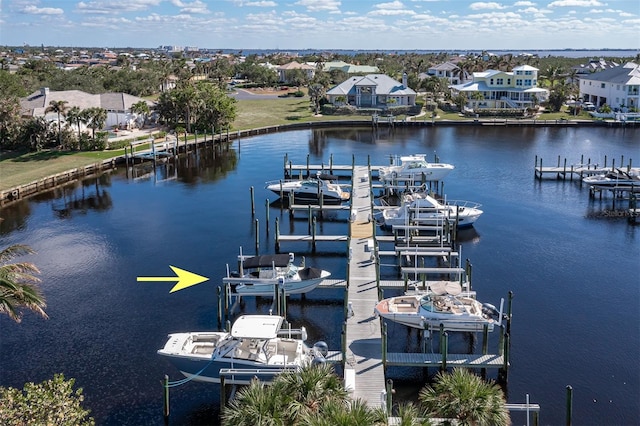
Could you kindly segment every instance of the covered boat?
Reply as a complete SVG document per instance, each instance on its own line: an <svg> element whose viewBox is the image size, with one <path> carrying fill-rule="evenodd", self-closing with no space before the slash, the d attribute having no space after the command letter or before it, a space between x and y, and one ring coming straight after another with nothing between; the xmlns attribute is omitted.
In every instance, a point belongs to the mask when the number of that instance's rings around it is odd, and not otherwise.
<svg viewBox="0 0 640 426"><path fill-rule="evenodd" d="M298 180L282 180L266 182L265 188L279 195L284 200L289 200L291 196L294 202L309 203L322 201L323 203L336 204L349 200L350 196L350 192L344 190L341 185L337 183L337 176L319 173L314 177Z"/></svg>
<svg viewBox="0 0 640 426"><path fill-rule="evenodd" d="M331 276L330 272L317 268L304 266L304 258L300 265L294 265L294 253L253 256L243 256L242 252L238 257L239 271L230 272L227 268L227 276L222 280L224 284L230 284L235 293L243 295L269 296L274 294L276 285L284 288L285 294L299 294L308 292L314 289L324 280Z"/></svg>
<svg viewBox="0 0 640 426"><path fill-rule="evenodd" d="M184 376L195 381L220 383L220 369L231 369L248 373L226 376L226 383L248 384L254 376L263 381L271 381L275 375L285 370L298 369L313 362L325 362L324 356L328 353L325 342L319 342L311 348L304 342L307 336L304 327L298 330L282 329L284 318L280 316L264 315L242 315L234 322L231 332L188 332L169 334L168 339L163 348L156 352L160 355L166 357Z"/></svg>
<svg viewBox="0 0 640 426"><path fill-rule="evenodd" d="M610 188L614 189L617 188L621 189L626 188L637 187L640 191L640 175L631 171L628 172L618 168L603 174L594 175L585 177L582 179L583 183L600 188Z"/></svg>

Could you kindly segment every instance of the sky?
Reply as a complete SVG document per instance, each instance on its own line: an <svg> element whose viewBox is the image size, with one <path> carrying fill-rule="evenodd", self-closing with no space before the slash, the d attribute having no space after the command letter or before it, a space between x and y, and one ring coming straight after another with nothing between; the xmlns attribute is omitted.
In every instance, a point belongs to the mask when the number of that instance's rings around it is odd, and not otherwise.
<svg viewBox="0 0 640 426"><path fill-rule="evenodd" d="M640 49L640 0L529 0L525 1L401 0L128 0L0 0L0 45L9 46L31 45L116 48L121 47L154 48L160 46L172 46L220 49L415 50L439 51L454 50L526 50L549 49Z"/></svg>

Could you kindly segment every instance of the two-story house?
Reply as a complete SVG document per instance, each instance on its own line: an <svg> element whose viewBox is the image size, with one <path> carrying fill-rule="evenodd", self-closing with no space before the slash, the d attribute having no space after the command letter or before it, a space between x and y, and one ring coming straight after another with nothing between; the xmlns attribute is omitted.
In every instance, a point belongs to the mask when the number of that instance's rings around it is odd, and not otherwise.
<svg viewBox="0 0 640 426"><path fill-rule="evenodd" d="M348 104L360 108L385 108L393 106L414 106L415 104L417 93L412 89L407 86L407 77L404 73L402 83L384 74L369 74L365 76L355 76L348 79L336 86L326 92L326 95L330 103L337 106Z"/></svg>
<svg viewBox="0 0 640 426"><path fill-rule="evenodd" d="M511 72L495 70L489 70L481 72L473 72L472 81L463 84L450 86L454 96L461 93L467 97L466 107L470 109L488 108L497 109L511 109L515 108L522 109L531 107L548 99L548 90L537 87L538 69L529 65L516 66Z"/></svg>
<svg viewBox="0 0 640 426"><path fill-rule="evenodd" d="M640 105L640 66L632 62L628 62L627 64L588 75L581 76L579 90L580 96L585 102L588 101L599 107L606 103L613 109L619 108L624 112L630 108L638 109Z"/></svg>

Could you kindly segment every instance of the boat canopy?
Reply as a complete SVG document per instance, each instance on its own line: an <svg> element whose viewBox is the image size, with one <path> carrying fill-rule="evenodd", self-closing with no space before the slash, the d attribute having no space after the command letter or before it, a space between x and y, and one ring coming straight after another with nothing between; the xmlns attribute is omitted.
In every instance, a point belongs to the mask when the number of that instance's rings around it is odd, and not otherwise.
<svg viewBox="0 0 640 426"><path fill-rule="evenodd" d="M244 259L243 264L243 268L248 269L267 267L271 267L274 265L277 267L286 267L290 263L291 259L290 254L276 254L272 255L263 255L255 256L248 258Z"/></svg>
<svg viewBox="0 0 640 426"><path fill-rule="evenodd" d="M281 327L284 318L280 316L266 315L242 315L233 324L231 332L232 337L237 338L260 339L271 339L277 337L277 334Z"/></svg>

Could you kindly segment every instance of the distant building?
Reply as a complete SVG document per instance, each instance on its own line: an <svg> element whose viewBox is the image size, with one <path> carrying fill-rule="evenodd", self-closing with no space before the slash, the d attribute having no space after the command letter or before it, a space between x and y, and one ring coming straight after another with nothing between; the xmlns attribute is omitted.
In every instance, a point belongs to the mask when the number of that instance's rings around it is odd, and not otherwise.
<svg viewBox="0 0 640 426"><path fill-rule="evenodd" d="M356 65L347 63L343 61L331 61L329 62L324 62L322 71L326 72L330 72L334 70L339 70L344 72L348 74L367 74L378 73L380 69L376 66L362 65ZM308 65L316 66L314 64L308 63Z"/></svg>
<svg viewBox="0 0 640 426"><path fill-rule="evenodd" d="M540 103L548 100L548 90L537 87L538 68L526 65L514 67L512 72L489 70L481 72L473 72L472 81L463 84L450 86L454 95L462 94L467 97L466 107L471 109L486 108L499 109L522 108L533 107L536 102Z"/></svg>
<svg viewBox="0 0 640 426"><path fill-rule="evenodd" d="M369 74L364 76L355 76L350 78L329 90L326 94L330 103L336 106L344 105L346 104L361 108L385 108L391 106L414 106L417 94L416 92L407 86L406 77L406 73L403 77L402 83L384 74Z"/></svg>
<svg viewBox="0 0 640 426"><path fill-rule="evenodd" d="M298 63L297 61L293 61L286 64L280 66L275 70L277 70L279 82L285 83L289 82L287 74L293 70L302 70L306 75L308 79L312 79L315 74L315 66L312 66L305 64Z"/></svg>
<svg viewBox="0 0 640 426"><path fill-rule="evenodd" d="M468 73L453 62L447 62L430 67L426 74L422 73L418 76L421 80L430 76L434 76L440 78L446 78L449 82L450 85L457 85L469 81L470 77Z"/></svg>
<svg viewBox="0 0 640 426"><path fill-rule="evenodd" d="M640 65L630 62L626 64L598 72L582 76L579 83L580 97L586 102L588 101L599 107L607 103L613 109L620 108L624 113L628 109L633 108L637 109L640 105Z"/></svg>
<svg viewBox="0 0 640 426"><path fill-rule="evenodd" d="M609 69L615 68L619 66L619 64L615 62L606 60L602 58L598 60L592 60L586 64L582 64L572 67L572 70L575 70L578 77L580 77Z"/></svg>

